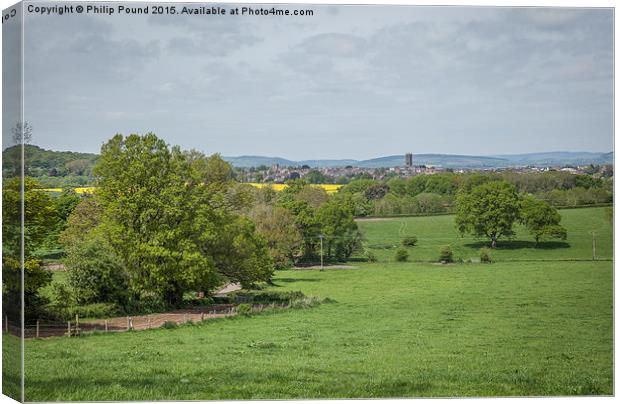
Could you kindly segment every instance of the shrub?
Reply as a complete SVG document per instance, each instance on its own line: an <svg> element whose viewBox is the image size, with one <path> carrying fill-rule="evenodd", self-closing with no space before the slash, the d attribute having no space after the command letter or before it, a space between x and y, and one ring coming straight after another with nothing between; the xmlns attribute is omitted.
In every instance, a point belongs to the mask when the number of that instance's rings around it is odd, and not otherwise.
<svg viewBox="0 0 620 404"><path fill-rule="evenodd" d="M489 248L484 247L480 249L480 262L483 263L491 263L492 261L491 252Z"/></svg>
<svg viewBox="0 0 620 404"><path fill-rule="evenodd" d="M241 315L248 316L251 314L252 310L252 306L250 304L242 303L244 304L239 304L236 308L237 313Z"/></svg>
<svg viewBox="0 0 620 404"><path fill-rule="evenodd" d="M367 250L365 253L366 258L368 262L377 262L377 256L371 251Z"/></svg>
<svg viewBox="0 0 620 404"><path fill-rule="evenodd" d="M298 291L237 291L229 294L229 297L236 303L245 303L268 304L275 303L277 304L282 303L286 304L293 300L304 298L305 296L302 292Z"/></svg>
<svg viewBox="0 0 620 404"><path fill-rule="evenodd" d="M178 327L178 324L174 321L166 321L162 324L161 328L168 329L174 329Z"/></svg>
<svg viewBox="0 0 620 404"><path fill-rule="evenodd" d="M439 261L443 263L446 263L453 262L453 253L451 247L448 245L444 246L442 246L439 251Z"/></svg>
<svg viewBox="0 0 620 404"><path fill-rule="evenodd" d="M418 240L417 236L407 236L409 237L405 237L402 241L402 245L405 247L412 247L416 245L418 241Z"/></svg>
<svg viewBox="0 0 620 404"><path fill-rule="evenodd" d="M408 260L409 256L409 255L406 249L402 248L400 248L396 251L395 259L399 262L404 262Z"/></svg>

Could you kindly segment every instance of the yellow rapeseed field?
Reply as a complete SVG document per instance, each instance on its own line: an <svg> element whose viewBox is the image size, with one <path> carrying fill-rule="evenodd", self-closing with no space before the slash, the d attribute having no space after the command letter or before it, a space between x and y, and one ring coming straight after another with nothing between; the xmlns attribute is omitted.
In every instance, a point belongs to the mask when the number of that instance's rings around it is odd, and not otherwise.
<svg viewBox="0 0 620 404"><path fill-rule="evenodd" d="M285 184L276 184L254 183L247 183L250 185L258 188L269 187L273 188L276 191L281 191L288 186ZM325 189L327 193L334 193L338 191L343 185L337 184L318 184L312 186L317 186ZM95 192L96 187L77 187L79 188L74 188L75 192L79 194L91 194ZM41 190L45 192L59 193L64 190L61 188L45 188Z"/></svg>

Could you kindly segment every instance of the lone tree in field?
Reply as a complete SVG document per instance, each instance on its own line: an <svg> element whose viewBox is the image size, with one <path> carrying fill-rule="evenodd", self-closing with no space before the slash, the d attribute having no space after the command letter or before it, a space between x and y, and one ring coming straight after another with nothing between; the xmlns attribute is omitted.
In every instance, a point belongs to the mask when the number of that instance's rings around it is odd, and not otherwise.
<svg viewBox="0 0 620 404"><path fill-rule="evenodd" d="M456 226L461 234L472 234L478 237L487 237L491 242L491 247L495 249L497 240L502 237L509 237L514 236L513 225L520 217L520 209L521 205L519 194L514 186L504 181L492 181L472 188L470 192L462 191L456 198Z"/></svg>
<svg viewBox="0 0 620 404"><path fill-rule="evenodd" d="M567 239L567 232L565 228L560 225L561 217L557 210L546 202L535 198L531 196L527 196L523 199L521 213L521 222L535 238L536 245L541 240L551 238L555 238L563 240Z"/></svg>

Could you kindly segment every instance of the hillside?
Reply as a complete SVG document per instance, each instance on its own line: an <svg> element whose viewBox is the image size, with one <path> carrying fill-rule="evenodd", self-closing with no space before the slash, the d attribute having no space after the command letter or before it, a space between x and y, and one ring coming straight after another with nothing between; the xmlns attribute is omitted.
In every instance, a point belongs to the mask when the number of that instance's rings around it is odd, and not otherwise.
<svg viewBox="0 0 620 404"><path fill-rule="evenodd" d="M510 154L505 155L483 156L439 154L413 154L413 165L429 165L455 169L462 168L497 168L527 166L553 166L599 164L613 164L613 152L604 153L584 152L548 152L544 153ZM25 150L29 174L36 177L65 177L69 176L88 177L92 175L92 169L98 157L98 154L46 150L34 145L27 145ZM404 165L404 155L385 156L366 160L342 159L324 159L295 161L279 157L244 155L233 157L222 157L236 167L244 168L275 165L286 166L335 167L354 166L365 168L390 168ZM15 163L19 161L19 148L15 146L3 150L3 173L7 173Z"/></svg>
<svg viewBox="0 0 620 404"><path fill-rule="evenodd" d="M485 156L456 155L444 154L413 154L413 165L430 165L451 168L499 168L531 165L536 166L554 166L600 164L613 164L613 152L605 153L583 152L549 152L545 153L536 153L505 155ZM232 157L222 157L237 167L257 167L261 165L269 166L276 164L283 166L298 166L307 165L313 167L334 167L355 166L365 168L395 167L404 165L404 155L393 155L364 160L343 159L320 160L322 159L294 161L276 157L250 156Z"/></svg>

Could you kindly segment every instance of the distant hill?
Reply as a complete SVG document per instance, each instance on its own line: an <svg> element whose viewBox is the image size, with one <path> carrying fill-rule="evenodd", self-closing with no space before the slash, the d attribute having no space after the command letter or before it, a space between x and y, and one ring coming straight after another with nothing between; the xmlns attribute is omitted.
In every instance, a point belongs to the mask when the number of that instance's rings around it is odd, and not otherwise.
<svg viewBox="0 0 620 404"><path fill-rule="evenodd" d="M613 152L604 153L586 152L565 152L561 151L559 152L533 153L525 154L502 155L492 156L509 160L513 165L576 165L599 164L613 164L614 155Z"/></svg>
<svg viewBox="0 0 620 404"><path fill-rule="evenodd" d="M24 151L26 158L26 169L28 174L35 177L44 176L64 176L68 175L83 176L90 176L95 163L99 156L97 154L66 151L58 151L46 150L34 145L26 145ZM21 148L17 146L13 146L3 150L3 172L14 170L14 166L19 165Z"/></svg>
<svg viewBox="0 0 620 404"><path fill-rule="evenodd" d="M613 164L613 152L604 153L586 152L548 152L544 153L536 153L505 155L482 156L435 154L413 154L413 165L429 165L450 168L500 168L524 166L554 166L600 164ZM340 160L313 160L293 161L276 157L249 156L233 157L222 157L237 167L256 167L262 165L270 166L277 163L283 166L298 166L307 165L313 167L334 167L355 166L365 168L396 167L404 165L404 155L394 155L365 160L344 159Z"/></svg>
<svg viewBox="0 0 620 404"><path fill-rule="evenodd" d="M413 165L427 165L458 169L459 168L500 168L524 166L554 166L600 164L613 164L614 152L603 153L587 152L568 152L561 151L554 152L481 156L441 154L413 154ZM46 150L34 145L26 145L27 165L29 174L38 177L42 176L57 177L73 176L84 177L80 182L86 181L88 177L92 176L92 169L98 157L98 154ZM386 168L404 166L404 155L393 155L364 160L342 159L326 159L294 161L279 157L245 155L236 157L222 157L234 166L242 168L264 166L271 166L275 164L282 166L339 167L352 166L366 168ZM7 148L3 152L4 162L3 171L11 170L14 163L19 161L20 149L15 146Z"/></svg>

